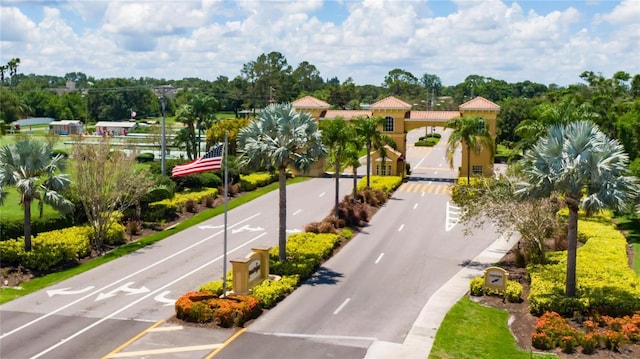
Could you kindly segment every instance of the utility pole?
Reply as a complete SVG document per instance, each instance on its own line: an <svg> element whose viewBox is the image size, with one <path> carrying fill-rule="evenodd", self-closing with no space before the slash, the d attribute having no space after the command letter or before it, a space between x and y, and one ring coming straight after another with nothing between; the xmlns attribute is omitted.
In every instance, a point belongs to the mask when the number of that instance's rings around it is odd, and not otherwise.
<svg viewBox="0 0 640 359"><path fill-rule="evenodd" d="M162 95L160 98L162 111L161 134L161 171L162 175L166 175L166 132L165 128L166 114L166 91L169 85L162 85Z"/></svg>

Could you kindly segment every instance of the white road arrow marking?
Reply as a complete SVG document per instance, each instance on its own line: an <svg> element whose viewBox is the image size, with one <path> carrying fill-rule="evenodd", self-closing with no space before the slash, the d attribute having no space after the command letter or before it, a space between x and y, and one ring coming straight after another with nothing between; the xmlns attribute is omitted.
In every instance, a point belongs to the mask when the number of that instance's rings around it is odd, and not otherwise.
<svg viewBox="0 0 640 359"><path fill-rule="evenodd" d="M149 292L149 289L143 286L139 288L130 288L129 286L134 284L134 282L129 282L125 284L106 293L100 293L95 301L100 301L100 300L115 296L120 291L127 292L126 296L127 295L139 294Z"/></svg>
<svg viewBox="0 0 640 359"><path fill-rule="evenodd" d="M223 225L214 225L216 226L210 225L204 225L198 226L198 228L203 230L206 229L215 229L224 227L224 223Z"/></svg>
<svg viewBox="0 0 640 359"><path fill-rule="evenodd" d="M65 288L56 289L47 291L48 296L51 297L55 295L69 295L80 294L88 291L94 288L94 286L90 286L83 289L72 291L69 287Z"/></svg>
<svg viewBox="0 0 640 359"><path fill-rule="evenodd" d="M241 227L236 229L234 229L232 230L232 234L238 233L244 231L256 232L257 231L261 231L265 230L261 227L250 227L249 225L245 225Z"/></svg>
<svg viewBox="0 0 640 359"><path fill-rule="evenodd" d="M176 304L175 303L176 299L174 299L166 298L166 294L167 295L171 292L167 290L155 296L154 299L155 300L162 303L165 303L164 306L168 306Z"/></svg>
<svg viewBox="0 0 640 359"><path fill-rule="evenodd" d="M289 233L300 233L301 231L302 230L295 228L297 229L287 229L286 232Z"/></svg>

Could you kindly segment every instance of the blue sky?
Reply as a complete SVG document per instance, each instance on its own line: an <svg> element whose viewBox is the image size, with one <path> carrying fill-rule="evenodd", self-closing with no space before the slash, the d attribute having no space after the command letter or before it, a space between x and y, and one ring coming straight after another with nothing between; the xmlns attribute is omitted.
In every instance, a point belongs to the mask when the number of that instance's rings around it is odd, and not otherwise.
<svg viewBox="0 0 640 359"><path fill-rule="evenodd" d="M335 1L310 0L288 1L156 0L68 1L0 0L0 62L5 63L14 56L21 59L20 72L63 76L67 72L81 72L97 78L116 77L149 77L171 79L194 77L213 80L220 76L234 77L239 75L243 65L263 54L275 51L282 53L293 68L304 60L316 66L324 78L352 79L356 84L381 84L388 72L399 67L419 77L426 73L438 75L445 85L455 85L473 74L514 82L527 80L548 84L566 85L580 82L579 74L587 70L609 76L618 71L640 74L640 0L528 1L479 0Z"/></svg>

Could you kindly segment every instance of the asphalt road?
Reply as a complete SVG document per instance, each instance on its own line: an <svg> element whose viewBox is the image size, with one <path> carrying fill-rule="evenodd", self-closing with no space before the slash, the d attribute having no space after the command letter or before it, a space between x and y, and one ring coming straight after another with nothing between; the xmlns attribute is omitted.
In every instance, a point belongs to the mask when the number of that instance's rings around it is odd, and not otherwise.
<svg viewBox="0 0 640 359"><path fill-rule="evenodd" d="M409 182L402 185L362 232L337 254L324 264L313 277L268 313L257 319L246 331L216 355L216 359L249 358L277 358L282 359L307 358L364 358L370 345L376 341L402 343L419 313L432 294L478 254L496 239L495 234L488 232L478 233L473 237L465 237L460 227L449 222L448 188L451 172L444 158L445 135L440 145L433 148L409 149L407 158L420 164Z"/></svg>
<svg viewBox="0 0 640 359"><path fill-rule="evenodd" d="M45 289L31 294L0 306L0 358L100 358L158 320L164 320L174 315L173 303L179 295L198 288L202 284L222 277L222 270L224 227L223 215L178 233L160 242ZM243 257L255 246L273 246L277 244L278 212L278 190L228 212L228 259ZM287 231L302 231L305 224L324 218L333 207L334 181L326 177L288 186ZM352 189L351 179L341 179L341 197Z"/></svg>

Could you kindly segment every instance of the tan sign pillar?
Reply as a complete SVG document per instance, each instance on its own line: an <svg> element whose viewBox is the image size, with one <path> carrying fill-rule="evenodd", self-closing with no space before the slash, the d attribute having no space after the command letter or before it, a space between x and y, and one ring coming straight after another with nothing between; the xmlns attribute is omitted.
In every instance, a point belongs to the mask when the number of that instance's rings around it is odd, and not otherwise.
<svg viewBox="0 0 640 359"><path fill-rule="evenodd" d="M502 268L498 267L490 267L484 270L484 284L485 288L488 288L498 290L506 290L507 282L507 271Z"/></svg>
<svg viewBox="0 0 640 359"><path fill-rule="evenodd" d="M270 247L259 247L255 248L252 248L252 253L243 258L231 260L233 273L233 292L236 294L246 294L254 286L260 283L269 276L269 253Z"/></svg>

